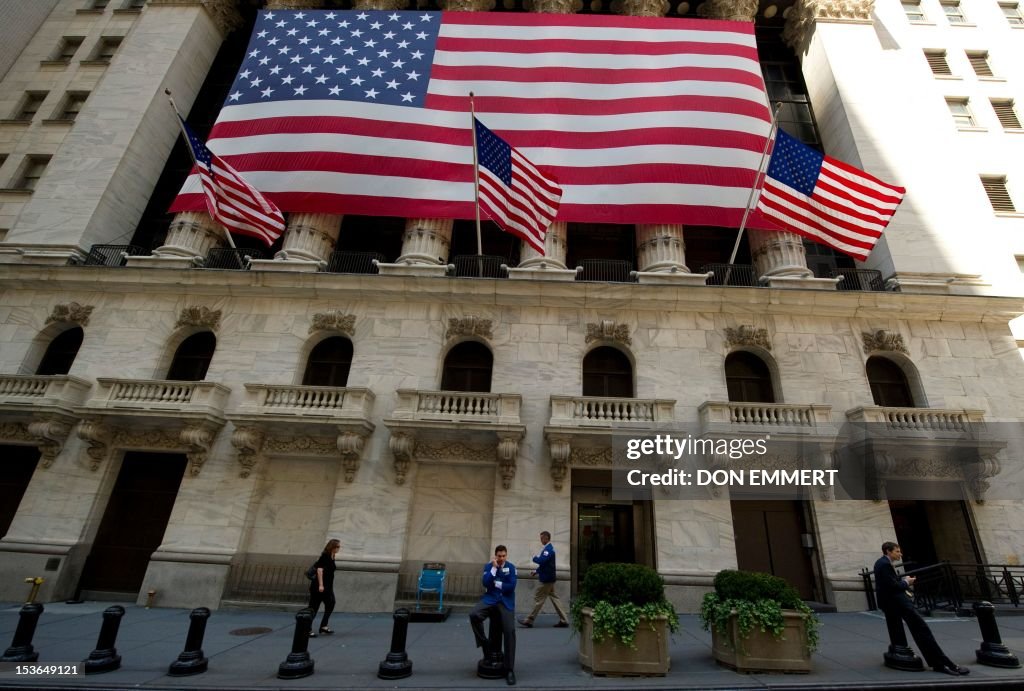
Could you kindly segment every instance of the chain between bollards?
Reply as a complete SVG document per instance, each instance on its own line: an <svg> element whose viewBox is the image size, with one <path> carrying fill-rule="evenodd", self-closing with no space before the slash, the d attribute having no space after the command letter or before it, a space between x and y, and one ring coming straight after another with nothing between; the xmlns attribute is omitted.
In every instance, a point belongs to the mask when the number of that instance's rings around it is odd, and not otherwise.
<svg viewBox="0 0 1024 691"><path fill-rule="evenodd" d="M168 676L185 676L197 674L207 671L208 667L208 660L205 656L202 647L206 626L211 613L209 609L205 607L192 609L189 616L190 620L184 651L178 655L178 659L169 666Z"/></svg>
<svg viewBox="0 0 1024 691"><path fill-rule="evenodd" d="M23 605L19 613L19 621L11 644L0 658L0 662L34 662L38 660L39 653L33 649L32 641L39 618L44 608L41 603L31 603Z"/></svg>

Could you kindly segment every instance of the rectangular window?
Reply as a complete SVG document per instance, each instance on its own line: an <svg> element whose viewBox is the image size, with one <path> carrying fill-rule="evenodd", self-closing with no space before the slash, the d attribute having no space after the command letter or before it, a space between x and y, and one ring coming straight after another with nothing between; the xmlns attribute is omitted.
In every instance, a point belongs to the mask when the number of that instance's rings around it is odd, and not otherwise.
<svg viewBox="0 0 1024 691"><path fill-rule="evenodd" d="M43 174L50 160L50 156L28 156L25 163L16 185L16 188L26 190L34 190L39 180Z"/></svg>
<svg viewBox="0 0 1024 691"><path fill-rule="evenodd" d="M94 59L100 61L104 61L109 62L116 52L122 41L122 37L102 37L98 45Z"/></svg>
<svg viewBox="0 0 1024 691"><path fill-rule="evenodd" d="M909 21L914 22L921 22L925 21L925 16L919 0L903 0L902 5L905 13Z"/></svg>
<svg viewBox="0 0 1024 691"><path fill-rule="evenodd" d="M30 121L34 118L46 97L48 92L26 92L25 96L20 107L15 117L16 120L25 121Z"/></svg>
<svg viewBox="0 0 1024 691"><path fill-rule="evenodd" d="M992 99L991 103L999 121L1003 128L1009 130L1017 130L1022 129L1021 121L1016 112L1014 106L1014 101L1010 100L1000 100Z"/></svg>
<svg viewBox="0 0 1024 691"><path fill-rule="evenodd" d="M994 211L998 213L1015 213L1016 210L1011 199L1006 185L1007 181L1006 177L985 176L981 176L981 181L992 206Z"/></svg>
<svg viewBox="0 0 1024 691"><path fill-rule="evenodd" d="M104 9L108 4L108 0L92 0L90 7L93 9Z"/></svg>
<svg viewBox="0 0 1024 691"><path fill-rule="evenodd" d="M126 9L142 9L146 3L146 0L127 0L123 7Z"/></svg>
<svg viewBox="0 0 1024 691"><path fill-rule="evenodd" d="M946 101L957 127L962 129L976 127L976 123L974 119L969 106L968 99L964 98L947 98Z"/></svg>
<svg viewBox="0 0 1024 691"><path fill-rule="evenodd" d="M88 92L68 92L58 117L64 120L75 120L86 100L88 96Z"/></svg>
<svg viewBox="0 0 1024 691"><path fill-rule="evenodd" d="M947 21L951 24L966 24L966 19L959 2L943 2L942 5Z"/></svg>
<svg viewBox="0 0 1024 691"><path fill-rule="evenodd" d="M971 65L976 75L980 77L990 77L994 76L989 61L989 56L988 52L979 51L975 52L969 51L966 54Z"/></svg>
<svg viewBox="0 0 1024 691"><path fill-rule="evenodd" d="M1004 15L1010 25L1017 26L1024 26L1024 15L1022 15L1020 7L1018 3L1000 3Z"/></svg>
<svg viewBox="0 0 1024 691"><path fill-rule="evenodd" d="M63 37L54 54L52 60L56 61L69 62L73 57L83 42L83 37Z"/></svg>
<svg viewBox="0 0 1024 691"><path fill-rule="evenodd" d="M924 53L929 66L934 75L953 75L946 59L946 51L932 51L926 50Z"/></svg>

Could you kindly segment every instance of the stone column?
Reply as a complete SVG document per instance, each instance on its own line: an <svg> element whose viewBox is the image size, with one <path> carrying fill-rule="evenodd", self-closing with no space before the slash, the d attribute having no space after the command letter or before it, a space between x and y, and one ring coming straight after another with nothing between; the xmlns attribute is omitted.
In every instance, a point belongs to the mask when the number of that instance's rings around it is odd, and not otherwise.
<svg viewBox="0 0 1024 691"><path fill-rule="evenodd" d="M144 257L140 259L152 259L167 260L159 263L166 266L183 265L191 265L201 260L211 248L226 244L225 231L207 212L190 211L177 213L169 228L163 245L153 250L152 257ZM131 264L136 264L140 258L132 258ZM144 265L150 266L154 264L151 261Z"/></svg>

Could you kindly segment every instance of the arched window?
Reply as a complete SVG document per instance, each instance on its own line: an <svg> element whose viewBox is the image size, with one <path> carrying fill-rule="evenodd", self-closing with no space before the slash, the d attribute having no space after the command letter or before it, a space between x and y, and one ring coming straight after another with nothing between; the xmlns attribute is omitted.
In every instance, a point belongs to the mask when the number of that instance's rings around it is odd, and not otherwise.
<svg viewBox="0 0 1024 691"><path fill-rule="evenodd" d="M187 338L179 345L167 375L167 380L188 381L202 381L205 377L216 347L216 338L212 332L200 332Z"/></svg>
<svg viewBox="0 0 1024 691"><path fill-rule="evenodd" d="M583 396L632 398L634 396L632 364L626 354L615 348L603 346L590 351L583 359Z"/></svg>
<svg viewBox="0 0 1024 691"><path fill-rule="evenodd" d="M81 327L74 327L63 332L51 341L36 371L36 375L64 375L68 373L76 357L83 340L84 333Z"/></svg>
<svg viewBox="0 0 1024 691"><path fill-rule="evenodd" d="M481 343L468 341L457 345L450 350L445 358L442 377L441 389L448 391L479 392L490 392L493 357L489 349Z"/></svg>
<svg viewBox="0 0 1024 691"><path fill-rule="evenodd" d="M725 362L725 372L729 402L751 402L774 403L775 399L770 371L766 363L759 357L751 353L743 351L736 351L727 356Z"/></svg>
<svg viewBox="0 0 1024 691"><path fill-rule="evenodd" d="M906 375L900 366L887 358L874 356L869 358L866 364L866 371L873 399L875 405L890 407L915 407L914 401Z"/></svg>
<svg viewBox="0 0 1024 691"><path fill-rule="evenodd" d="M307 385L346 387L353 354L353 347L351 341L343 337L331 337L322 341L315 346L309 356L302 383Z"/></svg>

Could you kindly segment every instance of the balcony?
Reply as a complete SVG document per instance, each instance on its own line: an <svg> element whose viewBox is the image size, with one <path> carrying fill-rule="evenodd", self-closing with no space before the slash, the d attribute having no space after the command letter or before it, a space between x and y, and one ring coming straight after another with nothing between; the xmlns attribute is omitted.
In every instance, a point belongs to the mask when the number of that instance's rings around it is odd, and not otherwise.
<svg viewBox="0 0 1024 691"><path fill-rule="evenodd" d="M983 424L985 420L984 410L885 407L872 406L860 407L847 411L846 416L849 422L870 425L888 436L928 438L934 436L950 439L955 439L973 433L975 426Z"/></svg>
<svg viewBox="0 0 1024 691"><path fill-rule="evenodd" d="M831 420L831 406L807 404L785 404L707 401L698 408L702 435L745 436L770 434L775 436L812 437L833 437L836 431Z"/></svg>
<svg viewBox="0 0 1024 691"><path fill-rule="evenodd" d="M251 383L245 385L245 398L237 413L226 416L234 425L231 443L236 448L241 478L247 478L266 453L271 450L277 455L301 455L340 459L346 482L353 482L360 465L364 445L376 426L369 421L376 397L368 388L291 385L274 385Z"/></svg>
<svg viewBox="0 0 1024 691"><path fill-rule="evenodd" d="M194 418L221 417L230 389L214 382L197 381L144 380L99 378L97 391L94 397L87 402L86 409L92 413L104 412L109 414L136 417L165 417L169 414Z"/></svg>
<svg viewBox="0 0 1024 691"><path fill-rule="evenodd" d="M63 449L64 444L72 428L79 420L78 410L92 385L87 381L66 375L1 375L0 380L0 441L16 444L30 444L40 449L42 467L49 467Z"/></svg>
<svg viewBox="0 0 1024 691"><path fill-rule="evenodd" d="M397 390L397 403L391 417L383 421L392 434L389 443L394 458L396 484L404 484L411 461L432 462L453 465L491 465L496 462L505 488L510 489L515 472L519 442L526 433L520 419L521 398L520 394L411 390Z"/></svg>

